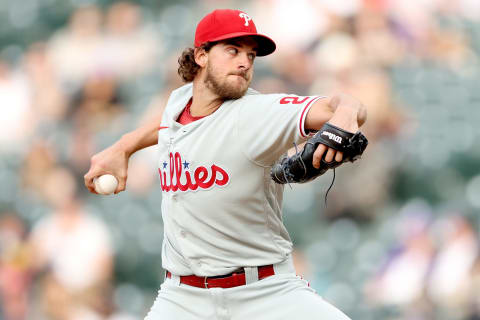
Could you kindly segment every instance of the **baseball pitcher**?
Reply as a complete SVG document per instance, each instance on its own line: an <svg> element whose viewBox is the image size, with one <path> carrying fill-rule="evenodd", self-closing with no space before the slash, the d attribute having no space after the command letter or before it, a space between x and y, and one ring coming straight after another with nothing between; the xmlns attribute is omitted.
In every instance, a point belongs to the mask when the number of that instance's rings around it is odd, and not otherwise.
<svg viewBox="0 0 480 320"><path fill-rule="evenodd" d="M366 140L358 131L366 118L365 106L348 95L322 96L300 96L284 94L262 94L250 88L256 57L269 55L275 51L276 45L269 37L259 34L251 17L239 10L215 10L204 17L196 28L194 48L186 48L179 60L179 74L186 84L172 92L161 117L123 136L112 146L92 157L90 170L85 176L85 186L95 194L94 178L108 173L117 177L119 184L115 193L125 190L129 156L143 148L156 145L159 151L158 172L162 193L161 211L164 224L164 238L162 246L162 263L166 273L157 298L146 318L152 320L260 319L264 320L293 319L341 320L349 318L314 292L303 279L296 275L291 256L292 242L282 221L282 203L283 183L308 181L345 161L356 160L366 146ZM277 162L280 157L295 144L307 142L301 152Z"/></svg>

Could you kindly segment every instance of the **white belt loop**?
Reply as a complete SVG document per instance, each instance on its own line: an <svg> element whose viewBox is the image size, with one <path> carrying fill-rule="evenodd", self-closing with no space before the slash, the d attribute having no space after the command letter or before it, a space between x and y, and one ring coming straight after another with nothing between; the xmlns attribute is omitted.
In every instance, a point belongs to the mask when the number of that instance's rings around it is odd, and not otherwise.
<svg viewBox="0 0 480 320"><path fill-rule="evenodd" d="M293 262L292 256L290 254L285 260L273 265L274 270L275 274L296 273L295 268Z"/></svg>
<svg viewBox="0 0 480 320"><path fill-rule="evenodd" d="M256 267L244 267L245 277L246 283L247 285L258 281L259 280L258 273L258 268Z"/></svg>
<svg viewBox="0 0 480 320"><path fill-rule="evenodd" d="M180 276L179 276L172 274L171 275L170 279L176 286L180 286Z"/></svg>

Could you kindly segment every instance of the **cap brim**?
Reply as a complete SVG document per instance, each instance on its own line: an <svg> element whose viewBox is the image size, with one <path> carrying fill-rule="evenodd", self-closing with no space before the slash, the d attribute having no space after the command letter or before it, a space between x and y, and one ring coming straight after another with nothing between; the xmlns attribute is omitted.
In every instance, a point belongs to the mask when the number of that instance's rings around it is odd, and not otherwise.
<svg viewBox="0 0 480 320"><path fill-rule="evenodd" d="M258 44L258 47L256 55L259 56L265 56L270 54L274 52L276 48L276 45L274 41L268 37L264 35L256 33L239 32L235 33L226 34L221 36L210 40L211 42L224 40L229 39L242 37L246 36L250 36L256 40Z"/></svg>

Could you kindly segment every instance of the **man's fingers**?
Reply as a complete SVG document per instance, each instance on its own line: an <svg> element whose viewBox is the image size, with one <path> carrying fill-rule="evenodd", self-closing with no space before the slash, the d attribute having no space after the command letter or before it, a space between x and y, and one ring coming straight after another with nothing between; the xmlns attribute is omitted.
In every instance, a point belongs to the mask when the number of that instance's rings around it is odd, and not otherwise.
<svg viewBox="0 0 480 320"><path fill-rule="evenodd" d="M341 162L343 158L343 152L339 151L337 151L335 157L335 161L337 162Z"/></svg>
<svg viewBox="0 0 480 320"><path fill-rule="evenodd" d="M325 161L328 163L332 162L334 158L336 150L332 149L333 148L328 148L328 150L325 157Z"/></svg>
<svg viewBox="0 0 480 320"><path fill-rule="evenodd" d="M339 151L337 151L322 144L320 144L314 153L312 163L314 167L318 169L320 167L320 163L323 156L325 153L324 160L326 162L333 162L331 161L341 162L343 158L343 152Z"/></svg>
<svg viewBox="0 0 480 320"><path fill-rule="evenodd" d="M84 175L84 183L88 190L92 193L97 194L97 193L95 190L94 181L93 183L94 177L89 171L88 173Z"/></svg>
<svg viewBox="0 0 480 320"><path fill-rule="evenodd" d="M315 151L313 155L313 159L312 163L313 167L318 169L320 167L320 163L323 156L323 155L327 149L326 145L320 144Z"/></svg>
<svg viewBox="0 0 480 320"><path fill-rule="evenodd" d="M125 190L126 188L126 182L127 178L126 176L124 177L117 177L117 178L119 181L117 188L114 193L117 194L120 192Z"/></svg>

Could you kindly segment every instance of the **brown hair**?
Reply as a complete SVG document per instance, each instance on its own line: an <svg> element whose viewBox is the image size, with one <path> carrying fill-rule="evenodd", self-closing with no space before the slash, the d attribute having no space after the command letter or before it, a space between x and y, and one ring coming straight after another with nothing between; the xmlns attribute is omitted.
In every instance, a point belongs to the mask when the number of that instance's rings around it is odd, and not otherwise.
<svg viewBox="0 0 480 320"><path fill-rule="evenodd" d="M194 52L194 48L186 48L182 53L178 60L179 65L178 69L178 73L184 82L190 82L194 79L197 74L200 67L195 61ZM218 42L207 42L199 47L207 52L211 51L209 50Z"/></svg>

